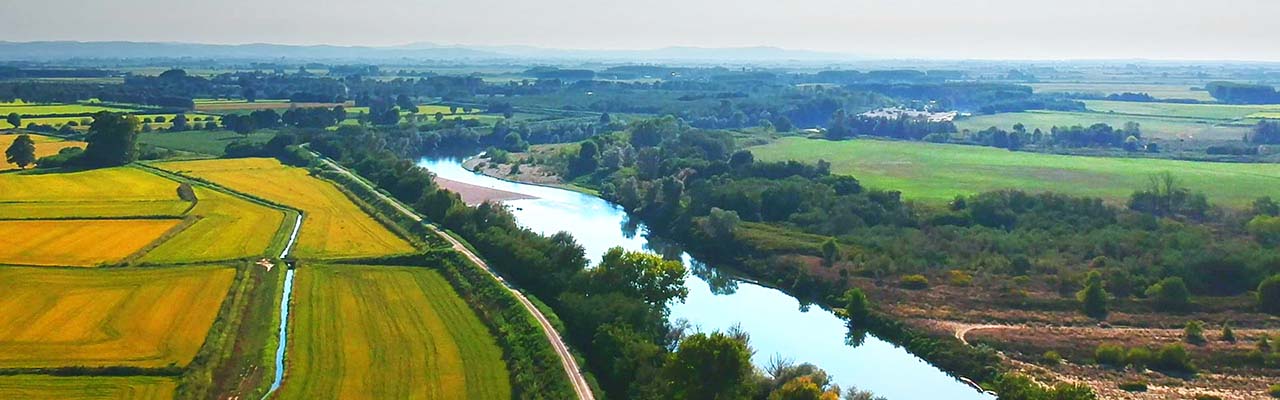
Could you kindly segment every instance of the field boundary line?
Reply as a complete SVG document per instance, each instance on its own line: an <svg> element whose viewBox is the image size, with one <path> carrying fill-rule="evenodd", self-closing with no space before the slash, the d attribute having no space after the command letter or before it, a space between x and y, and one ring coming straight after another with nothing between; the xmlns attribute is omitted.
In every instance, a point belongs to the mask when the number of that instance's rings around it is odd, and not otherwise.
<svg viewBox="0 0 1280 400"><path fill-rule="evenodd" d="M349 177L372 190L377 197L386 202L406 216L419 223L426 225L431 232L445 239L453 249L461 254L473 264L501 283L521 304L525 309L538 323L544 334L561 360L562 367L569 377L578 399L583 400L594 400L594 394L581 372L576 360L554 327L535 305L521 292L512 286L494 271L479 257L460 241L446 234L433 224L428 224L414 211L360 179L358 175L344 168L326 157L311 151L325 166Z"/></svg>

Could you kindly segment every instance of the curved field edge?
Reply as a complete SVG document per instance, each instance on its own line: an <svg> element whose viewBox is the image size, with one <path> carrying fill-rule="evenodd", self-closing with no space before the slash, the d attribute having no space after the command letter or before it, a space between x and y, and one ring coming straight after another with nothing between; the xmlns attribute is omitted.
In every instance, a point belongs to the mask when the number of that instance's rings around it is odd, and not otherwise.
<svg viewBox="0 0 1280 400"><path fill-rule="evenodd" d="M843 141L789 137L767 144L748 148L756 158L765 161L794 160L809 163L824 160L831 163L831 173L854 176L867 186L901 191L905 199L939 203L951 200L956 196L1003 189L1017 189L1034 192L1053 191L1071 195L1097 197L1121 204L1136 190L1145 188L1151 175L1169 171L1191 190L1204 192L1211 202L1241 208L1260 196L1280 197L1280 164L1247 164L1136 158L1087 157L1010 151L990 147L862 139Z"/></svg>
<svg viewBox="0 0 1280 400"><path fill-rule="evenodd" d="M279 398L311 398L333 394L342 397L505 399L511 397L511 389L501 351L486 327L439 273L423 267L310 265L299 269L291 335L289 378L280 393Z"/></svg>
<svg viewBox="0 0 1280 400"><path fill-rule="evenodd" d="M196 178L300 210L306 214L307 223L299 238L297 256L303 258L347 258L377 256L391 254L411 253L414 249L411 244L371 217L329 182L308 175L304 169L286 166L273 159L250 158L246 159L222 159L156 163L154 166L182 175Z"/></svg>

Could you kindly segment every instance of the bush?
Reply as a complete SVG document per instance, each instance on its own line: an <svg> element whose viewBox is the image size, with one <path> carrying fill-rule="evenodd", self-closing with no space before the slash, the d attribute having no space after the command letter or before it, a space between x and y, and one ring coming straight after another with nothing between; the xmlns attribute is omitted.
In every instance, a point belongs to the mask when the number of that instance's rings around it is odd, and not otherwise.
<svg viewBox="0 0 1280 400"><path fill-rule="evenodd" d="M1099 364L1106 365L1119 368L1125 366L1125 350L1122 346L1114 344L1100 344L1095 350L1095 361Z"/></svg>
<svg viewBox="0 0 1280 400"><path fill-rule="evenodd" d="M948 283L953 286L959 286L966 287L972 285L973 277L969 274L963 271L957 270L950 270L948 273Z"/></svg>
<svg viewBox="0 0 1280 400"><path fill-rule="evenodd" d="M1153 358L1153 354L1149 349L1141 347L1137 347L1130 349L1126 355L1125 360L1126 364L1140 370L1147 368L1150 364Z"/></svg>
<svg viewBox="0 0 1280 400"><path fill-rule="evenodd" d="M1167 311L1179 311L1186 310L1190 304L1190 294L1183 280L1178 277L1170 277L1164 279L1149 287L1145 293L1155 304L1159 309Z"/></svg>
<svg viewBox="0 0 1280 400"><path fill-rule="evenodd" d="M1184 340L1189 343L1198 345L1206 343L1206 339L1203 332L1204 330L1203 322L1199 321L1188 321L1185 326L1184 331Z"/></svg>
<svg viewBox="0 0 1280 400"><path fill-rule="evenodd" d="M901 277L899 283L902 288L917 290L927 288L929 285L928 280L924 275L917 274L903 276Z"/></svg>
<svg viewBox="0 0 1280 400"><path fill-rule="evenodd" d="M1041 359L1044 364L1050 366L1056 366L1061 364L1063 360L1061 355L1058 352L1050 350L1043 353Z"/></svg>
<svg viewBox="0 0 1280 400"><path fill-rule="evenodd" d="M1147 391L1147 383L1143 381L1127 381L1119 384L1118 387L1122 390L1130 392L1143 392Z"/></svg>
<svg viewBox="0 0 1280 400"><path fill-rule="evenodd" d="M1258 306L1262 311L1273 314L1280 314L1280 275L1273 275L1260 283L1258 287Z"/></svg>
<svg viewBox="0 0 1280 400"><path fill-rule="evenodd" d="M1274 384L1269 387L1268 392L1269 395L1274 398L1280 398L1280 384Z"/></svg>
<svg viewBox="0 0 1280 400"><path fill-rule="evenodd" d="M1157 369L1168 372L1185 372L1190 373L1195 372L1195 368L1191 361L1189 354L1183 346L1178 344L1170 344L1161 348L1157 353L1152 366Z"/></svg>

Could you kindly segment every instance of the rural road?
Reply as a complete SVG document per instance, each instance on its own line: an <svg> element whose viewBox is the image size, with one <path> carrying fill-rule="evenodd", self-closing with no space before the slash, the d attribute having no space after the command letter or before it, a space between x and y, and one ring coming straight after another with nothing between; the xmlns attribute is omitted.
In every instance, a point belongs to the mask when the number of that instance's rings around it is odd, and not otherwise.
<svg viewBox="0 0 1280 400"><path fill-rule="evenodd" d="M460 242L451 236L441 231L434 224L424 224L434 233L448 241L454 250L459 252L501 283L523 306L538 322L545 335L560 358L562 366L569 377L579 400L594 400L594 396L587 382L581 373L574 357L570 352L561 337L548 320L533 304L530 300L518 290L510 286L504 279L499 276L480 258ZM328 167L352 178L371 190L377 196L390 204L407 217L419 222L424 222L414 211L392 198L383 194L351 172L332 161L316 153L311 152Z"/></svg>

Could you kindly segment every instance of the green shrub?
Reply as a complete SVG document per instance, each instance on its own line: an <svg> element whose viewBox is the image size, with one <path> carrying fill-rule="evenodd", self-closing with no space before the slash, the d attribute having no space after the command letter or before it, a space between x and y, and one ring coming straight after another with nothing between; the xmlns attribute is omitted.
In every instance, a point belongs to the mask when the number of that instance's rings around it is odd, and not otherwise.
<svg viewBox="0 0 1280 400"><path fill-rule="evenodd" d="M1203 322L1193 320L1186 323L1184 330L1184 340L1188 343L1199 345L1205 343L1206 339L1204 336L1204 326Z"/></svg>
<svg viewBox="0 0 1280 400"><path fill-rule="evenodd" d="M1136 347L1129 350L1125 358L1125 363L1140 370L1148 367L1153 359L1153 354L1149 349L1142 347Z"/></svg>
<svg viewBox="0 0 1280 400"><path fill-rule="evenodd" d="M1224 324L1222 332L1222 340L1231 343L1236 343L1237 339L1232 328L1231 328L1229 322L1228 324Z"/></svg>
<svg viewBox="0 0 1280 400"><path fill-rule="evenodd" d="M1190 293L1182 279L1178 277L1170 277L1164 279L1149 287L1145 293L1147 297L1151 298L1157 307L1162 310L1169 311L1181 311L1187 309L1190 304Z"/></svg>
<svg viewBox="0 0 1280 400"><path fill-rule="evenodd" d="M1280 275L1273 275L1260 283L1257 290L1258 302L1258 306L1262 311L1274 314L1280 314Z"/></svg>
<svg viewBox="0 0 1280 400"><path fill-rule="evenodd" d="M1280 398L1280 384L1274 384L1269 387L1268 392L1271 397L1276 398Z"/></svg>
<svg viewBox="0 0 1280 400"><path fill-rule="evenodd" d="M1144 381L1127 381L1119 384L1118 387L1122 390L1130 392L1143 392L1147 391L1147 383Z"/></svg>
<svg viewBox="0 0 1280 400"><path fill-rule="evenodd" d="M902 288L917 290L927 288L929 285L928 280L924 275L917 274L903 276L901 277L899 283Z"/></svg>
<svg viewBox="0 0 1280 400"><path fill-rule="evenodd" d="M1191 361L1189 354L1183 346L1179 344L1170 344L1161 348L1156 354L1152 364L1153 367L1162 371L1171 372L1185 372L1190 373L1195 372L1195 368Z"/></svg>
<svg viewBox="0 0 1280 400"><path fill-rule="evenodd" d="M1125 350L1122 346L1115 344L1100 344L1095 350L1095 361L1099 364L1115 367L1123 367L1125 364Z"/></svg>
<svg viewBox="0 0 1280 400"><path fill-rule="evenodd" d="M1041 357L1042 361L1045 365L1052 366L1056 366L1061 364L1063 360L1061 355L1058 352L1050 350L1045 352Z"/></svg>

